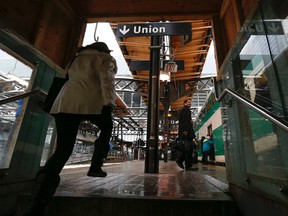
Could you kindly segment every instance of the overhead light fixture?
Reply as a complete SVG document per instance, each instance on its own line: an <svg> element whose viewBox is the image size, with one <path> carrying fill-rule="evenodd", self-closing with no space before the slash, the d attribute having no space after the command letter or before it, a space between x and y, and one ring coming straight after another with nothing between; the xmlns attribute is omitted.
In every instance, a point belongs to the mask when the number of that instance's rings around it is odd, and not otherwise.
<svg viewBox="0 0 288 216"><path fill-rule="evenodd" d="M174 60L172 59L167 63L166 63L164 67L164 71L166 71L172 73L176 73L177 71L178 64L177 66L176 62L172 61Z"/></svg>
<svg viewBox="0 0 288 216"><path fill-rule="evenodd" d="M164 82L166 82L164 81L170 82L170 72L162 70L160 72L160 80Z"/></svg>

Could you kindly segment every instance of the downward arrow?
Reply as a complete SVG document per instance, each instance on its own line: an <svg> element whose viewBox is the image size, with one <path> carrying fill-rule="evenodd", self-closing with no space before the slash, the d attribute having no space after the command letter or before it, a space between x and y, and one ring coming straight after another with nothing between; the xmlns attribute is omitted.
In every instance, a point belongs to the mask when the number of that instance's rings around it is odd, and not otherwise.
<svg viewBox="0 0 288 216"><path fill-rule="evenodd" d="M275 23L271 23L269 27L268 25L268 29L272 32L277 32L280 28L280 27L275 25Z"/></svg>
<svg viewBox="0 0 288 216"><path fill-rule="evenodd" d="M123 29L118 30L124 35L130 31L130 28L126 29L126 25L124 25Z"/></svg>

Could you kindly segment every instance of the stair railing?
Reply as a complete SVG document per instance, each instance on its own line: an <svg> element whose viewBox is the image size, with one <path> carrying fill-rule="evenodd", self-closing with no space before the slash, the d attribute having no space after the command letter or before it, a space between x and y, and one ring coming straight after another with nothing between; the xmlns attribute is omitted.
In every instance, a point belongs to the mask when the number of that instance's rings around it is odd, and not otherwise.
<svg viewBox="0 0 288 216"><path fill-rule="evenodd" d="M288 133L288 122L284 120L278 116L270 112L264 108L257 104L251 101L240 94L228 88L225 88L219 97L218 100L219 102L223 100L227 93L228 94L229 94L245 105L253 109L261 115L268 119L279 127L283 129L284 131ZM231 101L230 102L231 104Z"/></svg>
<svg viewBox="0 0 288 216"><path fill-rule="evenodd" d="M47 92L46 92L42 89L38 88L34 88L36 89L29 92L22 93L18 95L7 98L0 100L0 105L1 105L12 102L16 100L17 100L28 97L32 96L37 95L47 96Z"/></svg>

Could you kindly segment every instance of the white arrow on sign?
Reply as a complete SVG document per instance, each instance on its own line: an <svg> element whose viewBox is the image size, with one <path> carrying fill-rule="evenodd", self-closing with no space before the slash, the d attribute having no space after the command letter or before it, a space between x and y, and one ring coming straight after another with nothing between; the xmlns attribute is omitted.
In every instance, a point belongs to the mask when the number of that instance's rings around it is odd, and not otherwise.
<svg viewBox="0 0 288 216"><path fill-rule="evenodd" d="M277 27L275 23L271 23L268 27L268 29L272 32L277 32L279 29L280 31L280 27L278 25Z"/></svg>
<svg viewBox="0 0 288 216"><path fill-rule="evenodd" d="M118 30L124 35L130 31L130 28L126 29L126 25L124 25L123 29Z"/></svg>

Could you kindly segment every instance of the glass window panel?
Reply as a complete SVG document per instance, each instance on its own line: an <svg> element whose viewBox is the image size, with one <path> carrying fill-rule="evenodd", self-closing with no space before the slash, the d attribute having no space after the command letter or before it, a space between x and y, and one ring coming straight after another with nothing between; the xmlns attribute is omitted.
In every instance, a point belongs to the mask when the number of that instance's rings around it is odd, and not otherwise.
<svg viewBox="0 0 288 216"><path fill-rule="evenodd" d="M0 164L0 168L8 168L10 163L13 152L15 147L17 135L19 130L25 109L27 99L22 100L18 100L13 102L0 105ZM27 89L33 69L29 66L15 58L11 55L1 50L0 51L0 100L4 99L18 95L22 93Z"/></svg>

